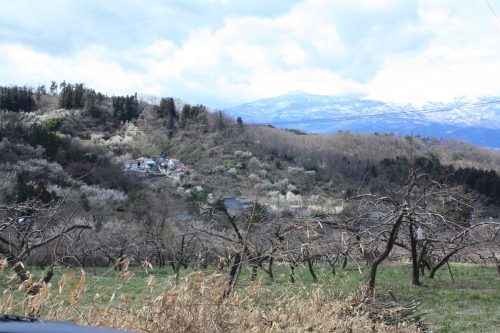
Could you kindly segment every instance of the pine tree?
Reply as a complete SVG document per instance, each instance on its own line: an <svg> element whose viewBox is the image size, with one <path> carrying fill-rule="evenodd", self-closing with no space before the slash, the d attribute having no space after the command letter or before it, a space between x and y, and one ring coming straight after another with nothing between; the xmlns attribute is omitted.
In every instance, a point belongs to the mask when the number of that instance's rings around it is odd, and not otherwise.
<svg viewBox="0 0 500 333"><path fill-rule="evenodd" d="M58 90L58 86L56 82L57 81L51 81L50 92L51 94L55 96L56 95Z"/></svg>

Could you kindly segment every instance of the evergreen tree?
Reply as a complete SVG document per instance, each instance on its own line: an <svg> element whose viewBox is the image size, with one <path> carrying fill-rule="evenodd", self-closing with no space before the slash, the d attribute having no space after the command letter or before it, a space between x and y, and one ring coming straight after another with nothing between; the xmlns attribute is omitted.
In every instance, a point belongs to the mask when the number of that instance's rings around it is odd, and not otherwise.
<svg viewBox="0 0 500 333"><path fill-rule="evenodd" d="M217 115L216 126L217 130L220 131L224 130L226 127L225 120L224 122L224 117L222 111L219 111Z"/></svg>
<svg viewBox="0 0 500 333"><path fill-rule="evenodd" d="M99 101L99 97L93 89L87 89L85 90L84 101L84 107L88 115L89 115L94 118L99 118L102 114L100 109L97 105L98 101Z"/></svg>
<svg viewBox="0 0 500 333"><path fill-rule="evenodd" d="M33 92L31 88L14 86L15 87L0 87L0 109L16 112L22 111L29 112L35 110L35 101Z"/></svg>
<svg viewBox="0 0 500 333"><path fill-rule="evenodd" d="M191 107L189 104L185 104L182 109L180 117L180 127L184 128L187 124L187 123L191 116Z"/></svg>
<svg viewBox="0 0 500 333"><path fill-rule="evenodd" d="M112 98L113 109L113 113L114 117L121 121L125 122L130 120L137 119L139 115L139 103L137 98L137 94L129 96L118 96Z"/></svg>
<svg viewBox="0 0 500 333"><path fill-rule="evenodd" d="M67 84L64 82L60 84L61 88L61 90L59 98L59 107L62 108L69 109L73 108L73 88L71 84Z"/></svg>
<svg viewBox="0 0 500 333"><path fill-rule="evenodd" d="M56 82L57 81L52 81L50 87L50 93L55 96L57 94L58 86Z"/></svg>
<svg viewBox="0 0 500 333"><path fill-rule="evenodd" d="M83 108L84 106L84 99L85 89L83 84L81 83L76 83L78 84L74 84L72 94L72 107L75 108Z"/></svg>
<svg viewBox="0 0 500 333"><path fill-rule="evenodd" d="M62 86L59 98L59 107L68 109L77 108L81 108L85 107L85 98L84 100L86 90L82 83L77 83L73 85L71 84L67 84L64 82L60 84L61 88Z"/></svg>
<svg viewBox="0 0 500 333"><path fill-rule="evenodd" d="M41 96L46 95L47 92L46 91L45 85L40 85L42 86L37 87L36 92L36 100L40 102Z"/></svg>

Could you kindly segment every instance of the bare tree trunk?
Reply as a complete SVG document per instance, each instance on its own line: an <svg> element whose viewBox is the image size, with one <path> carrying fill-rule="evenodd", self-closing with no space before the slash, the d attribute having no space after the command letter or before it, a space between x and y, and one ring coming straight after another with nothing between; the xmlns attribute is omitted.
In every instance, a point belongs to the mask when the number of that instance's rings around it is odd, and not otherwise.
<svg viewBox="0 0 500 333"><path fill-rule="evenodd" d="M179 256L177 259L177 263L175 269L175 279L176 285L178 284L180 272L180 268L182 264L184 255L184 251L185 237L187 235L183 234L181 240L181 246Z"/></svg>
<svg viewBox="0 0 500 333"><path fill-rule="evenodd" d="M251 280L251 282L255 282L255 281L257 277L257 269L258 269L257 265L252 265Z"/></svg>
<svg viewBox="0 0 500 333"><path fill-rule="evenodd" d="M314 282L317 282L318 280L318 279L314 271L313 265L313 261L310 257L309 255L309 251L307 251L307 263L309 271L312 277Z"/></svg>
<svg viewBox="0 0 500 333"><path fill-rule="evenodd" d="M414 236L413 225L412 223L409 224L410 244L411 248L412 266L412 284L417 286L421 285L419 278L419 265L417 249L417 242Z"/></svg>
<svg viewBox="0 0 500 333"><path fill-rule="evenodd" d="M295 283L295 265L291 265L290 268L290 281L291 283Z"/></svg>
<svg viewBox="0 0 500 333"><path fill-rule="evenodd" d="M343 253L343 258L342 269L345 270L348 263L348 255L347 251L344 255Z"/></svg>
<svg viewBox="0 0 500 333"><path fill-rule="evenodd" d="M273 257L268 257L264 259L259 261L258 267L260 267L269 277L271 281L274 281L274 277L272 265L274 260ZM264 265L264 261L266 260L269 259L268 267L266 268Z"/></svg>
<svg viewBox="0 0 500 333"><path fill-rule="evenodd" d="M450 257L458 251L452 251L445 256L430 268L429 277L429 278L433 279L437 270L447 263Z"/></svg>
<svg viewBox="0 0 500 333"><path fill-rule="evenodd" d="M338 260L339 256L338 253L335 258L335 260L331 260L328 256L326 258L331 267L332 275L336 275L336 264Z"/></svg>
<svg viewBox="0 0 500 333"><path fill-rule="evenodd" d="M237 275L239 268L241 264L241 257L239 251L235 256L233 262L232 266L231 264L231 269L229 274L229 278L228 287L224 292L222 297L223 299L227 298L231 294Z"/></svg>
<svg viewBox="0 0 500 333"><path fill-rule="evenodd" d="M397 237L400 226L406 213L403 211L398 217L391 229L389 237L386 242L385 248L380 254L377 258L375 258L370 267L368 275L368 290L369 294L373 294L376 279L376 275L378 267L386 258L390 253L393 247Z"/></svg>
<svg viewBox="0 0 500 333"><path fill-rule="evenodd" d="M270 256L268 268L267 272L269 277L271 281L274 281L273 268L274 258ZM500 273L500 263L499 265L499 275Z"/></svg>
<svg viewBox="0 0 500 333"><path fill-rule="evenodd" d="M420 273L423 278L424 275L424 271L427 263L425 257L427 251L428 243L424 243L418 255L417 261L420 269Z"/></svg>
<svg viewBox="0 0 500 333"><path fill-rule="evenodd" d="M453 274L451 270L451 268L449 264L449 261L446 262L448 270L450 274L452 281L453 282L454 282L454 278Z"/></svg>

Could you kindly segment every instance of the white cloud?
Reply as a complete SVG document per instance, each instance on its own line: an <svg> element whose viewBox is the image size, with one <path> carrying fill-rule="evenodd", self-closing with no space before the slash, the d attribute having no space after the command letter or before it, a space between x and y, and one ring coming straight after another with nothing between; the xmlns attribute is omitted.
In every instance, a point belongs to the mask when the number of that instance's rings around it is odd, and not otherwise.
<svg viewBox="0 0 500 333"><path fill-rule="evenodd" d="M394 4L396 0L353 0L352 2L357 5L359 5L366 8L370 8L383 9Z"/></svg>
<svg viewBox="0 0 500 333"><path fill-rule="evenodd" d="M7 24L0 31L0 84L36 84L57 81L81 82L107 93L141 93L179 97L191 102L222 106L262 97L277 95L292 90L301 90L322 94L336 94L350 92L364 92L375 98L401 102L414 102L449 99L466 95L500 94L500 48L499 39L500 25L482 1L456 0L425 0L418 3L392 0L305 0L294 5L280 5L287 10L275 10L273 15L262 15L263 4L255 5L257 15L238 15L238 11L248 13L254 11L230 1L207 0L201 9L226 8L225 16L205 21L190 11L197 7L191 3L169 6L155 1L134 21L126 20L132 13L122 13L105 27L127 27L115 42L112 34L94 38L97 28L79 31L79 38L86 35L90 40L74 41L78 48L61 52L59 48L41 49L38 42L33 43L20 32L22 43L1 38L16 27ZM180 19L172 26L181 34L165 33L162 15L168 15L170 23L177 12ZM43 35L57 46L57 33ZM32 19L33 30L37 27L36 20ZM91 25L100 21L94 18Z"/></svg>
<svg viewBox="0 0 500 333"><path fill-rule="evenodd" d="M283 62L289 65L302 65L306 63L308 56L307 52L300 46L296 43L286 43L279 49Z"/></svg>
<svg viewBox="0 0 500 333"><path fill-rule="evenodd" d="M157 41L150 45L146 48L148 55L154 58L161 58L167 56L172 53L175 48L175 45L171 41L163 39Z"/></svg>
<svg viewBox="0 0 500 333"><path fill-rule="evenodd" d="M5 64L0 67L0 75L3 79L3 84L46 84L52 80L74 82L84 82L88 85L102 91L112 94L128 93L144 85L144 76L126 70L115 63L102 60L103 50L95 47L83 50L71 59L51 56L47 54L29 49L19 45L10 44L0 45L0 63Z"/></svg>
<svg viewBox="0 0 500 333"><path fill-rule="evenodd" d="M401 103L413 103L422 104L429 101L449 101L455 98L465 96L500 95L500 88L498 84L498 77L500 77L500 65L496 60L484 62L465 62L455 61L453 50L444 67L441 59L436 61L433 57L429 57L425 54L406 58L389 60L385 68L379 72L371 83L370 89L372 98Z"/></svg>
<svg viewBox="0 0 500 333"><path fill-rule="evenodd" d="M371 97L403 103L423 103L427 101L448 101L463 96L500 95L500 41L498 37L500 32L500 26L493 21L487 7L471 7L463 6L458 10L454 8L455 2L441 1L437 7L433 3L425 2L420 10L420 24L416 29L424 30L432 34L433 38L429 42L426 48L416 53L390 56L385 58L384 65L371 82L369 90Z"/></svg>

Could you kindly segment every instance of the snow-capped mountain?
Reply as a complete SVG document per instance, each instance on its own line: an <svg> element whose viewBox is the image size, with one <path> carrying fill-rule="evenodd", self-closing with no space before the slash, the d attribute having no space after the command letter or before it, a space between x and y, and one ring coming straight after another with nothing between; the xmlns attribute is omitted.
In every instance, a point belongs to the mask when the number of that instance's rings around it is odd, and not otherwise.
<svg viewBox="0 0 500 333"><path fill-rule="evenodd" d="M303 92L292 92L281 96L263 99L233 107L223 110L232 117L241 117L246 123L263 123L284 128L290 128L319 133L330 133L342 130L357 132L392 132L396 134L403 134L420 135L432 137L461 139L484 147L500 148L500 97L483 97L472 99L458 99L451 103L429 103L420 107L392 104L365 98L359 95L325 96L308 94Z"/></svg>

